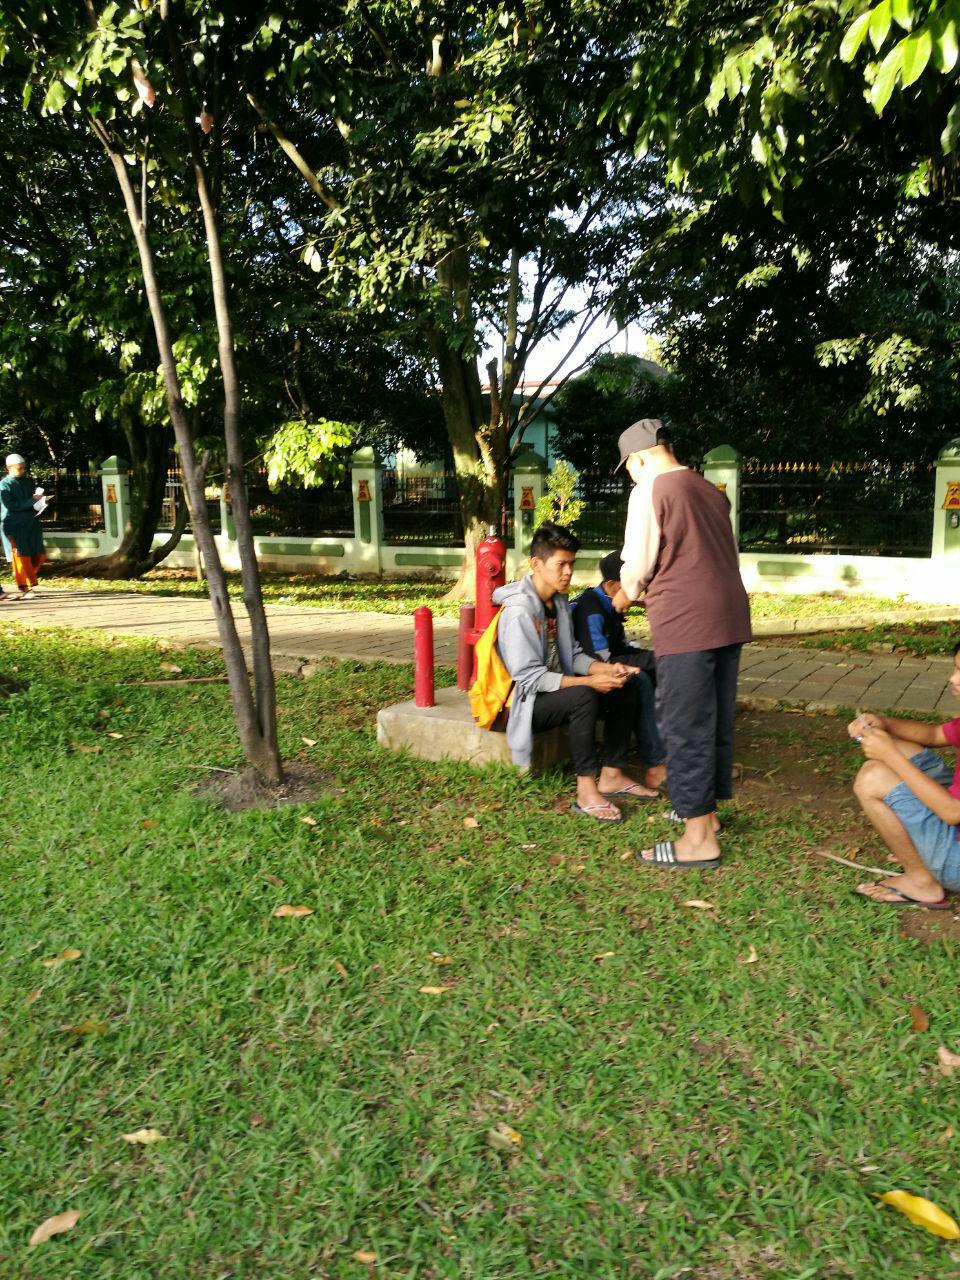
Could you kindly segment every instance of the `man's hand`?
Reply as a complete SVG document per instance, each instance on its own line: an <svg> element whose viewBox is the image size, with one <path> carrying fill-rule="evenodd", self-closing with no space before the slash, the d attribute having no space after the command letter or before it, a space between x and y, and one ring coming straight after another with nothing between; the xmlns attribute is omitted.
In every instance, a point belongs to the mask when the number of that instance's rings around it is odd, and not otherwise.
<svg viewBox="0 0 960 1280"><path fill-rule="evenodd" d="M865 725L861 740L861 747L865 756L869 759L877 760L888 764L900 757L900 753L891 735L883 729L870 725Z"/></svg>
<svg viewBox="0 0 960 1280"><path fill-rule="evenodd" d="M612 600L612 604L615 611L622 614L627 613L634 603L621 586Z"/></svg>
<svg viewBox="0 0 960 1280"><path fill-rule="evenodd" d="M586 678L594 689L600 693L605 693L622 687L631 673L629 669L618 664L611 664L596 662L591 668Z"/></svg>

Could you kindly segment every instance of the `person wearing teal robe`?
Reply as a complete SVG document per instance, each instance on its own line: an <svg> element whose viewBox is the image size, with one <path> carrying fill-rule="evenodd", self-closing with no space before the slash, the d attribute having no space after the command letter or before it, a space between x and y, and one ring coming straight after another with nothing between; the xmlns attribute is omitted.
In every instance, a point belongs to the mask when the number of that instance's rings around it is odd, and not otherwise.
<svg viewBox="0 0 960 1280"><path fill-rule="evenodd" d="M45 558L45 552L42 531L35 504L42 493L28 477L25 460L18 454L10 454L6 460L7 475L0 482L0 533L5 554L12 566L20 599L32 598L37 583L39 570Z"/></svg>

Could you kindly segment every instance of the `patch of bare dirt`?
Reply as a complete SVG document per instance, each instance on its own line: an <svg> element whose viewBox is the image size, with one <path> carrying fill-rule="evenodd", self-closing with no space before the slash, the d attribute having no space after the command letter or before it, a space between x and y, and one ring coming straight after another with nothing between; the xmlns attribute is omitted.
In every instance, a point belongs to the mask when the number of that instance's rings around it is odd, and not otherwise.
<svg viewBox="0 0 960 1280"><path fill-rule="evenodd" d="M901 934L927 946L947 942L960 942L960 900L957 902L958 909L952 912L943 911L935 912L913 909L903 911L900 929Z"/></svg>
<svg viewBox="0 0 960 1280"><path fill-rule="evenodd" d="M331 776L322 772L311 765L295 761L284 764L284 779L279 785L268 783L253 767L239 771L218 771L202 781L194 790L194 794L210 801L218 808L228 812L275 809L283 806L305 804L331 792Z"/></svg>

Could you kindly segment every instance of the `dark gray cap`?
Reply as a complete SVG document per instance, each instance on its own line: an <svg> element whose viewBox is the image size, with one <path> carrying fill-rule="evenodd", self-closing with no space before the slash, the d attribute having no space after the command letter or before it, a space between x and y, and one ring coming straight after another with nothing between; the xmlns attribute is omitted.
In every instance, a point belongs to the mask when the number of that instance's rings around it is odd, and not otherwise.
<svg viewBox="0 0 960 1280"><path fill-rule="evenodd" d="M626 429L619 437L618 441L620 460L615 470L619 470L624 464L627 458L633 453L655 447L658 442L658 435L665 435L662 420L650 418L639 420Z"/></svg>

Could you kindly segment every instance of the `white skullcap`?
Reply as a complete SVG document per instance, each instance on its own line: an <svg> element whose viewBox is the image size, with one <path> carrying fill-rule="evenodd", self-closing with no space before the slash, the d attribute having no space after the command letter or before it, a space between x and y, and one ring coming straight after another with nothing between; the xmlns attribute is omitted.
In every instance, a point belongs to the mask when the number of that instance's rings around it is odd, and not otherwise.
<svg viewBox="0 0 960 1280"><path fill-rule="evenodd" d="M4 464L9 467L9 466L21 464L25 464L25 460L23 456L16 453L14 453L7 456Z"/></svg>

